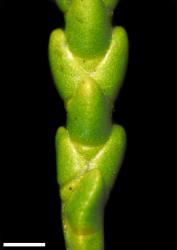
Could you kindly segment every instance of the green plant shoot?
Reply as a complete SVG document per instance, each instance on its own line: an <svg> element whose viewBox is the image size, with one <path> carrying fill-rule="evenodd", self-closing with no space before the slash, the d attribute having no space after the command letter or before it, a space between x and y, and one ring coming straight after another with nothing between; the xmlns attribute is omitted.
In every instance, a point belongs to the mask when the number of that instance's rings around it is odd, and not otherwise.
<svg viewBox="0 0 177 250"><path fill-rule="evenodd" d="M56 134L57 179L60 187L60 195L62 202L62 217L63 227L66 245L67 250L104 250L104 208L120 168L125 151L126 143L126 134L124 128L118 125L112 124L112 120L111 115L113 107L113 103L119 92L125 75L128 57L128 40L126 31L121 27L112 27L111 22L113 11L118 1L116 0L56 0L56 4L64 12L65 20L65 31L58 29L54 30L51 34L49 44L49 59L55 85L57 90L64 102L67 113L67 118L66 127L60 127Z"/></svg>

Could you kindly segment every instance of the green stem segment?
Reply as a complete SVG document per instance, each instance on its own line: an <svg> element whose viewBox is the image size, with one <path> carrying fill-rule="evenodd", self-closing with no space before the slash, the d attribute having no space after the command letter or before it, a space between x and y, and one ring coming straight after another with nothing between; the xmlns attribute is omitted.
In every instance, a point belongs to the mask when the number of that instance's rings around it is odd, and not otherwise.
<svg viewBox="0 0 177 250"><path fill-rule="evenodd" d="M60 29L54 30L50 36L49 47L49 56L51 69L56 87L60 95L64 101L67 112L67 124L66 128L62 127L58 129L56 136L57 176L60 187L60 194L62 201L62 214L63 226L67 250L104 250L104 245L103 224L104 208L110 192L120 168L125 150L126 142L126 135L124 129L120 126L111 124L111 114L114 101L120 89L125 74L128 56L128 39L125 30L121 27L111 28L111 13L117 2L116 0L56 0L58 5L65 14L65 19L66 23L65 32Z"/></svg>

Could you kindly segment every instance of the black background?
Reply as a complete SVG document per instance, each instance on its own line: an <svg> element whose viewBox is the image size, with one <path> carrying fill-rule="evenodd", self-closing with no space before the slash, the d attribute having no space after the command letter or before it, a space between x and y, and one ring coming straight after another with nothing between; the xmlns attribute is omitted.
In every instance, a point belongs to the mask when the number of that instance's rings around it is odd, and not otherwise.
<svg viewBox="0 0 177 250"><path fill-rule="evenodd" d="M115 104L115 110L113 114L113 121L124 126L127 132L128 142L126 156L116 183L105 211L105 240L106 250L123 249L167 249L177 249L176 234L176 214L176 134L176 103L176 49L177 45L176 36L176 16L177 4L173 1L162 1L122 0L114 13L113 25L123 25L129 34L130 50L128 70L121 93ZM3 209L1 216L1 242L47 242L47 248L64 249L64 244L60 218L60 203L56 179L54 137L57 128L65 123L66 116L62 100L59 97L53 85L48 63L47 47L50 32L55 28L64 27L63 16L52 1L42 0L24 1L20 0L10 1L0 1L1 48L1 126L1 141L2 145L1 156L2 199L0 204Z"/></svg>

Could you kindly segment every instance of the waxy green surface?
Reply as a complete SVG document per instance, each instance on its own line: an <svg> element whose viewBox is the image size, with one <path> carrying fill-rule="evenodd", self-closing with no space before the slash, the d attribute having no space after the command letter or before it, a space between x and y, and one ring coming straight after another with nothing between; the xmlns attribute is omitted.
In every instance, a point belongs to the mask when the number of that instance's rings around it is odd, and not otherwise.
<svg viewBox="0 0 177 250"><path fill-rule="evenodd" d="M122 126L112 124L111 114L113 107L113 102L117 96L122 84L125 74L128 57L128 40L126 32L122 27L111 28L111 13L115 7L118 1L114 0L57 0L56 3L64 13L66 22L65 31L58 29L54 30L51 34L49 44L49 59L55 85L59 93L65 104L67 116L66 128L60 127L56 134L57 179L60 186L60 194L62 202L62 215L63 227L67 250L104 250L103 222L104 214L104 207L114 183L122 162L126 146L126 133Z"/></svg>

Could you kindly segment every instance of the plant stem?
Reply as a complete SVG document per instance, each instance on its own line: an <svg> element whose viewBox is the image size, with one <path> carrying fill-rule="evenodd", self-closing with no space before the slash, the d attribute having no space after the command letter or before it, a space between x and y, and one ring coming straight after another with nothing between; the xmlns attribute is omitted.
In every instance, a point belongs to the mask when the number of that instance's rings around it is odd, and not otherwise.
<svg viewBox="0 0 177 250"><path fill-rule="evenodd" d="M66 245L67 250L104 250L104 222L104 208L121 165L126 147L126 134L124 130L121 126L112 124L111 117L113 102L118 94L124 78L128 57L128 40L126 32L122 27L117 27L112 30L110 14L118 1L114 0L72 0L71 2L66 0L57 0L58 6L64 11L66 24L65 32L59 29L52 32L49 43L49 56L51 68L57 90L64 101L67 113L67 121L66 128L60 127L56 134L57 177L60 188L60 194L62 201L62 215L63 227Z"/></svg>

